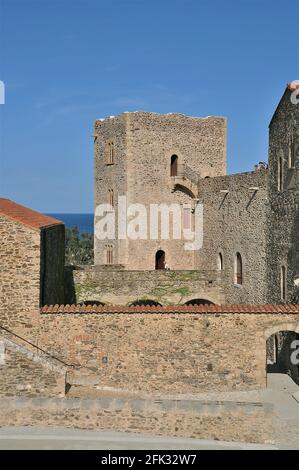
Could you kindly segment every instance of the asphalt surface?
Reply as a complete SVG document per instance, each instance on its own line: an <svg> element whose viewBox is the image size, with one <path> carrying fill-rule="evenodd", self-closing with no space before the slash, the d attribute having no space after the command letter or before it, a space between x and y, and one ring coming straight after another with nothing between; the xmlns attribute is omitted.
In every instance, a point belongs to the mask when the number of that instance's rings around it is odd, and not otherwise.
<svg viewBox="0 0 299 470"><path fill-rule="evenodd" d="M172 438L139 434L111 432L95 432L57 428L8 427L10 428L0 428L0 450L15 450L17 449L22 450L136 450L140 449L145 450L177 450L181 449L188 450L232 450L267 449L276 449L276 446L268 445L249 444L238 442L230 442L181 438Z"/></svg>

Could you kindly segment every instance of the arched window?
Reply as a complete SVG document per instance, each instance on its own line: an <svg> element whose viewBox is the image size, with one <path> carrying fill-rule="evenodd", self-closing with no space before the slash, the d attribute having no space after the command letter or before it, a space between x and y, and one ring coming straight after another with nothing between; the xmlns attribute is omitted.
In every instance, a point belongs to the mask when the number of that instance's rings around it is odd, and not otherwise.
<svg viewBox="0 0 299 470"><path fill-rule="evenodd" d="M155 269L157 270L161 269L165 269L165 253L163 250L159 250L156 252L155 259Z"/></svg>
<svg viewBox="0 0 299 470"><path fill-rule="evenodd" d="M218 270L221 270L219 271L223 270L223 257L221 252L218 253L217 262L217 266Z"/></svg>
<svg viewBox="0 0 299 470"><path fill-rule="evenodd" d="M283 191L283 158L281 155L278 160L278 189L279 191Z"/></svg>
<svg viewBox="0 0 299 470"><path fill-rule="evenodd" d="M170 174L172 176L177 176L178 166L178 156L176 155L172 155L171 159L171 163Z"/></svg>
<svg viewBox="0 0 299 470"><path fill-rule="evenodd" d="M244 284L243 283L243 273L242 258L239 252L237 252L235 258L235 284L240 285Z"/></svg>
<svg viewBox="0 0 299 470"><path fill-rule="evenodd" d="M281 266L281 299L282 301L286 301L286 270L285 266Z"/></svg>
<svg viewBox="0 0 299 470"><path fill-rule="evenodd" d="M114 147L114 143L111 141L106 144L105 155L106 153L106 161L107 165L111 165L114 164L114 154L115 156Z"/></svg>

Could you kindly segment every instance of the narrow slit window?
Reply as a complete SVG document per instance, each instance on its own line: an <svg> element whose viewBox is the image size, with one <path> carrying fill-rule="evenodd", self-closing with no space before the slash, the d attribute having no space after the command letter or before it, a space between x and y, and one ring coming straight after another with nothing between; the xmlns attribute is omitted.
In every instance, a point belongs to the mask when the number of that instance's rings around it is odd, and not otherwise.
<svg viewBox="0 0 299 470"><path fill-rule="evenodd" d="M236 253L235 260L235 284L240 285L244 284L243 283L243 267L242 258L240 254L241 253Z"/></svg>
<svg viewBox="0 0 299 470"><path fill-rule="evenodd" d="M288 155L288 162L289 168L294 168L295 166L295 154L294 137L292 133L289 138Z"/></svg>
<svg viewBox="0 0 299 470"><path fill-rule="evenodd" d="M109 265L113 264L113 249L112 245L107 245L106 248L106 264Z"/></svg>
<svg viewBox="0 0 299 470"><path fill-rule="evenodd" d="M281 266L281 299L282 301L286 301L286 270L285 266Z"/></svg>
<svg viewBox="0 0 299 470"><path fill-rule="evenodd" d="M280 155L278 162L278 189L279 191L283 191L283 159Z"/></svg>
<svg viewBox="0 0 299 470"><path fill-rule="evenodd" d="M108 192L108 200L109 204L113 209L114 205L114 191L113 189L109 189Z"/></svg>
<svg viewBox="0 0 299 470"><path fill-rule="evenodd" d="M218 253L217 266L219 271L222 271L223 269L223 257L221 252Z"/></svg>

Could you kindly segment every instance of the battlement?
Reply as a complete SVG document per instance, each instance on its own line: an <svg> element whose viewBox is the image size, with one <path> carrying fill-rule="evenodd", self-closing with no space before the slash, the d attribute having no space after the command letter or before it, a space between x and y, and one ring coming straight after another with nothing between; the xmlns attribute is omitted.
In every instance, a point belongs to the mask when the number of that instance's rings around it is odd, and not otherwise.
<svg viewBox="0 0 299 470"><path fill-rule="evenodd" d="M222 121L226 124L226 117L222 116L193 116L175 112L171 113L163 113L143 111L127 111L123 112L116 116L107 116L103 118L99 118L95 120L95 123L101 125L101 123L113 122L121 119L125 119L132 120L142 118L142 119L163 120L171 121L172 120L178 120L185 121L183 120L194 121L211 121L218 120Z"/></svg>

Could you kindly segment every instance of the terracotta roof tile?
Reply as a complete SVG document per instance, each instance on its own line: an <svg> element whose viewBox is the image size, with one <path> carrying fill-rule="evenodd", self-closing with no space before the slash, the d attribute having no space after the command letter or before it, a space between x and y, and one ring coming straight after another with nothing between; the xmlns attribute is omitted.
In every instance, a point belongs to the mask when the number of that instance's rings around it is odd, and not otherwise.
<svg viewBox="0 0 299 470"><path fill-rule="evenodd" d="M8 199L0 198L0 214L10 219L35 229L41 229L45 227L61 224L64 223L56 219L30 209L16 203Z"/></svg>
<svg viewBox="0 0 299 470"><path fill-rule="evenodd" d="M263 314L267 313L282 314L299 314L299 305L290 305L284 304L280 305L270 304L264 304L260 305L256 304L250 305L243 304L225 305L179 305L157 306L133 306L107 305L103 306L99 305L76 305L61 305L45 306L40 309L40 314L89 314L93 313L100 314L109 314L146 313L151 314L155 313L162 314L172 314L177 313L186 314L190 313L201 314L211 313L220 314L227 314L231 313L236 314Z"/></svg>

